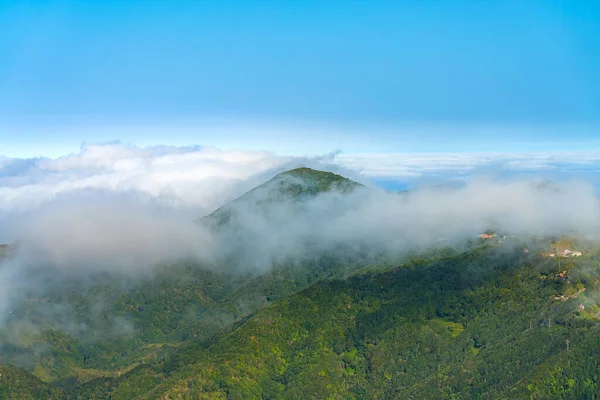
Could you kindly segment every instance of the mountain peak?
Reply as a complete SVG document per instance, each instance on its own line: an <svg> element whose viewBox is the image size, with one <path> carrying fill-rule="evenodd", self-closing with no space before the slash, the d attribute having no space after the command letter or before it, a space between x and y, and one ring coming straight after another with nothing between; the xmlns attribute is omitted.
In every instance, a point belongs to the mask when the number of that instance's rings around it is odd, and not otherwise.
<svg viewBox="0 0 600 400"><path fill-rule="evenodd" d="M341 193L347 193L363 185L337 174L301 166L297 168L279 173L266 182L258 186L207 216L208 220L217 221L219 225L230 220L231 214L237 205L245 203L255 204L260 207L266 207L270 204L284 201L296 202L308 199L329 191L335 191Z"/></svg>
<svg viewBox="0 0 600 400"><path fill-rule="evenodd" d="M325 192L336 189L342 191L350 190L363 185L337 174L331 172L314 169L302 166L294 169L282 172L277 175L265 184L290 177L299 179L299 183L303 183L309 186L314 185L318 188L317 192Z"/></svg>

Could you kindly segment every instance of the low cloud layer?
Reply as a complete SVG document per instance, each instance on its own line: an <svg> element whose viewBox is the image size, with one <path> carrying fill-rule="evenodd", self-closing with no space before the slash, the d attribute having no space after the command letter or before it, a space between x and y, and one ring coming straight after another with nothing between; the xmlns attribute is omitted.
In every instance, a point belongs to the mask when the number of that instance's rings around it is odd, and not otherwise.
<svg viewBox="0 0 600 400"><path fill-rule="evenodd" d="M83 146L79 153L56 158L15 159L0 155L0 216L27 211L65 193L87 189L120 193L128 191L140 192L169 207L194 209L196 213L205 214L250 189L279 171L303 165L340 172L353 179L411 181L434 178L442 179L463 178L476 174L505 173L503 174L573 177L600 172L600 151L522 153L422 153L332 154L321 157L303 158L277 155L269 152L253 151L221 151L215 148L195 146L181 147L167 146L139 147L115 143L111 144Z"/></svg>
<svg viewBox="0 0 600 400"><path fill-rule="evenodd" d="M20 243L19 253L24 262L40 263L42 261L50 265L70 269L95 268L111 271L123 271L143 269L153 264L183 257L199 258L212 246L211 237L194 223L190 212L179 213L175 210L158 208L151 205L151 199L128 193L117 194L87 190L59 196L41 206L24 218L20 219L20 225L13 227L13 233Z"/></svg>
<svg viewBox="0 0 600 400"><path fill-rule="evenodd" d="M600 208L591 183L573 179L559 183L546 184L538 179L515 178L504 180L478 178L468 180L459 188L429 188L405 194L389 193L379 189L363 189L345 197L330 193L319 196L301 205L273 204L265 210L252 203L235 203L240 226L217 233L194 221L282 171L301 165L330 170L368 183L368 179L414 176L448 175L449 171L464 175L487 168L521 169L529 162L529 171L541 170L561 160L541 156L537 159L516 156L430 155L397 157L389 156L356 156L335 154L309 159L282 157L266 152L223 152L212 148L190 147L159 147L143 148L112 144L84 147L80 153L57 159L36 159L30 160L0 159L0 215L4 237L19 242L20 250L15 258L0 265L0 326L23 297L41 294L57 280L52 278L57 270L63 276L87 277L99 272L134 276L151 273L156 264L183 257L193 257L214 268L225 263L237 263L236 267L261 271L269 268L272 263L344 246L397 255L403 252L438 244L441 239L460 242L491 226L523 236L574 230L593 238L600 234ZM578 160L596 166L595 156L590 153Z"/></svg>
<svg viewBox="0 0 600 400"><path fill-rule="evenodd" d="M211 148L189 147L185 148L163 146L143 148L118 144L85 146L81 152L54 159L0 159L0 207L5 213L23 212L42 204L62 194L84 189L93 189L114 192L136 191L144 193L156 200L175 208L193 207L200 212L206 212L219 205L226 199L236 196L243 189L242 185L253 176L285 164L291 158L279 157L269 152L224 152Z"/></svg>
<svg viewBox="0 0 600 400"><path fill-rule="evenodd" d="M554 151L533 153L524 152L520 153L396 153L356 154L341 154L336 157L336 162L348 168L359 171L364 175L374 179L410 181L435 178L442 179L463 179L474 174L490 174L506 176L543 176L553 179L559 177L564 179L585 176L589 178L600 171L600 151Z"/></svg>
<svg viewBox="0 0 600 400"><path fill-rule="evenodd" d="M235 207L240 222L224 240L230 244L230 251L246 250L245 260L249 264L257 259L260 265L268 265L273 259L282 260L290 256L301 257L317 249L326 250L347 245L349 252L360 249L397 256L407 251L420 250L441 244L460 243L475 238L478 233L491 228L520 236L525 240L534 235L549 235L576 231L580 235L595 239L600 233L600 204L591 184L581 181L550 183L539 180L514 180L502 182L486 179L473 179L460 188L436 187L399 194L370 189L358 190L342 199L339 194L326 193L298 207L287 204L271 205L266 212L256 205L241 203Z"/></svg>

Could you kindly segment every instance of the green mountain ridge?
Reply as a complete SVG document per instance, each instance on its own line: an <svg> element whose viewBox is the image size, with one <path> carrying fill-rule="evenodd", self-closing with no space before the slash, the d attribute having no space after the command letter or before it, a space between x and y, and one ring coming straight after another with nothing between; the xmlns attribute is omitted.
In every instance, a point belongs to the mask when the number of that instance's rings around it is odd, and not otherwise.
<svg viewBox="0 0 600 400"><path fill-rule="evenodd" d="M11 317L8 331L0 331L0 363L17 363L47 382L74 385L102 376L110 376L144 362L161 357L188 340L200 340L218 332L263 305L300 290L325 277L332 277L354 267L350 265L343 265L332 256L318 255L297 265L277 265L265 274L230 274L226 272L213 272L193 260L185 261L165 266L157 276L123 287L120 277L105 276L83 286L77 281L66 281L42 298L28 298ZM341 193L359 184L334 174L302 168L281 174L262 186L261 190L275 183L277 189L289 189L293 199L309 198L329 189L341 188ZM66 332L63 328L63 317L50 311L55 305L61 313L73 314L72 322L67 318L67 326L79 325L84 328L78 332ZM36 332L16 335L9 333L35 320ZM304 182L313 182L312 187ZM279 202L287 200L278 197Z"/></svg>
<svg viewBox="0 0 600 400"><path fill-rule="evenodd" d="M220 226L227 224L235 217L237 207L249 204L255 206L254 211L264 211L271 205L278 203L291 202L299 202L309 199L326 192L336 192L342 194L348 193L363 185L339 175L329 172L316 170L304 167L294 169L280 173L268 181L258 186L203 218L208 223Z"/></svg>
<svg viewBox="0 0 600 400"><path fill-rule="evenodd" d="M582 257L559 260L546 257L532 247L526 254L520 243L493 244L474 240L467 247L430 250L398 261L383 257L363 259L345 249L317 252L295 262L277 264L265 272L239 274L209 269L190 259L167 265L156 275L125 286L118 276L102 276L92 283L67 282L42 298L28 298L9 319L17 333L20 321L35 322L39 331L16 334L0 330L0 364L13 364L22 367L0 366L0 399L42 398L55 399L376 399L571 399L594 398L600 391L600 380L596 374L600 357L598 291L600 268L598 248L590 245ZM278 204L304 204L324 192L346 194L362 186L338 175L302 168L281 174L206 217L221 224L229 224L240 203L257 205L257 211ZM58 313L72 314L74 319L61 325ZM566 269L566 278L556 274ZM73 326L85 327L73 332ZM547 245L540 239L540 249Z"/></svg>
<svg viewBox="0 0 600 400"><path fill-rule="evenodd" d="M548 260L514 251L484 246L431 259L418 259L383 272L359 273L347 279L320 281L309 288L278 301L237 323L234 327L200 343L183 347L162 361L138 367L120 377L91 381L70 394L73 398L150 399L155 398L258 399L264 398L285 399L326 398L344 399L389 398L591 398L600 388L595 369L598 363L592 355L600 352L597 298L595 292L598 280L585 274L568 281L552 279L556 264ZM567 266L575 276L585 266L578 260ZM570 294L570 301L556 300L558 294Z"/></svg>

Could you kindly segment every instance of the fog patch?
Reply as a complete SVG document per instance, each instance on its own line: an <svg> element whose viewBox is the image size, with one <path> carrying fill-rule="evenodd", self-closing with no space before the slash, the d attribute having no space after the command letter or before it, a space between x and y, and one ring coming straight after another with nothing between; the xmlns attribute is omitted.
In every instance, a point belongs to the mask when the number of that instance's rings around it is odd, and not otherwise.
<svg viewBox="0 0 600 400"><path fill-rule="evenodd" d="M165 265L181 259L194 259L203 267L231 273L265 273L275 265L315 259L322 253L335 253L343 260L376 260L385 257L392 259L408 254L449 245L462 246L486 229L496 229L526 240L533 235L545 235L575 231L589 239L598 239L600 232L600 207L591 184L575 181L549 183L533 179L498 180L482 178L466 180L458 187L430 187L398 194L364 186L346 194L334 191L298 199L278 198L267 190L231 203L232 222L215 228L199 218L286 169L301 166L321 168L332 163L332 155L311 159L273 159L264 154L248 156L236 153L222 153L196 149L151 153L113 148L82 152L78 155L35 165L39 169L61 176L43 175L41 186L28 189L21 187L3 190L0 197L9 200L10 195L30 199L30 193L52 194L5 218L4 235L18 243L18 251L0 265L0 328L8 323L15 335L28 329L34 330L45 325L10 317L24 302L74 287L92 287L100 276L107 276L127 287L152 276ZM74 335L86 333L90 326L72 318L74 304L66 300L58 304L45 304L37 309L44 320L54 320L55 325ZM116 335L133 335L136 328L128 319L120 316L106 316ZM89 318L103 318L100 296ZM193 177L201 167L185 168L202 161L202 178ZM55 180L60 184L57 190L46 191ZM345 175L341 167L327 168ZM106 162L105 157L113 157L118 163ZM67 176L72 176L76 185L68 182Z"/></svg>
<svg viewBox="0 0 600 400"><path fill-rule="evenodd" d="M460 188L442 187L396 193L360 188L349 194L325 193L304 202L272 202L265 206L262 194L232 205L229 209L234 215L232 224L221 229L218 234L221 252L231 258L238 254L246 267L267 268L272 264L290 259L307 257L316 252L342 248L349 254L370 251L374 254L386 253L391 257L414 251L451 244L458 245L474 238L486 229L493 229L519 236L524 240L533 235L549 235L575 231L589 238L597 238L600 231L600 206L592 186L583 182L568 182L552 184L534 180L520 180L504 182L480 179L468 182Z"/></svg>

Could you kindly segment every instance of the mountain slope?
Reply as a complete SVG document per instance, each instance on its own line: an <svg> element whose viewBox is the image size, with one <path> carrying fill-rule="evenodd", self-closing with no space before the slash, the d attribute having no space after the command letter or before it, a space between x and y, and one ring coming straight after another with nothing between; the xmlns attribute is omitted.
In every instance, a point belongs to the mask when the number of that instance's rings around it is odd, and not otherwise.
<svg viewBox="0 0 600 400"><path fill-rule="evenodd" d="M57 399L64 398L64 393L57 388L43 382L34 376L21 369L11 366L4 366L0 365L0 399L12 400L13 399L25 400L48 399Z"/></svg>
<svg viewBox="0 0 600 400"><path fill-rule="evenodd" d="M546 259L503 249L481 247L439 259L421 259L383 273L359 274L344 281L336 280L318 283L306 290L286 298L260 311L236 328L202 344L183 348L162 363L140 367L117 379L92 382L79 389L78 398L135 398L278 399L330 398L334 399L391 398L591 398L600 388L596 374L600 348L597 339L600 328L596 315L599 311L593 294L598 279L584 275L564 281L552 278L556 264ZM589 269L587 262L579 260L569 267L573 276ZM567 301L555 300L561 294L572 296Z"/></svg>
<svg viewBox="0 0 600 400"><path fill-rule="evenodd" d="M227 273L227 265L207 267L192 261L179 262L162 267L154 276L129 283L111 276L98 277L84 285L77 281L70 282L66 280L42 298L29 298L11 316L9 330L17 331L31 321L35 321L35 333L16 336L0 330L0 363L12 363L23 367L45 381L70 386L101 377L113 377L140 364L162 358L184 343L209 337L264 305L301 290L322 279L338 276L359 267L358 263L341 259L337 255L311 254L309 258L263 268L261 273ZM262 207L268 212L269 204L282 204L307 199L329 190L345 193L360 185L338 175L304 168L283 173L243 196L241 202L257 200L257 193L262 193Z"/></svg>
<svg viewBox="0 0 600 400"><path fill-rule="evenodd" d="M284 202L294 203L313 198L319 194L329 192L348 193L363 185L334 173L302 167L280 173L265 183L260 185L205 217L203 220L220 227L233 219L238 209L248 205L255 206L252 210L265 211L271 205Z"/></svg>
<svg viewBox="0 0 600 400"><path fill-rule="evenodd" d="M7 363L21 366L45 381L73 385L101 376L113 376L138 364L159 357L195 334L210 335L229 325L233 319L224 313L213 312L214 305L232 290L234 283L227 276L206 270L197 264L180 262L166 267L154 276L135 283L115 277L96 278L93 284L65 281L42 298L29 298L16 310L12 313L6 330L0 330L0 364Z"/></svg>
<svg viewBox="0 0 600 400"><path fill-rule="evenodd" d="M222 264L217 272L195 262L180 262L165 266L153 276L127 286L116 276L98 277L94 282L64 282L42 298L28 298L11 316L11 322L35 322L37 331L15 337L0 330L0 364L11 363L24 366L26 371L8 366L10 379L0 380L0 397L17 398L130 399L173 398L284 399L327 398L337 399L390 398L592 398L600 389L596 372L600 355L597 290L600 267L592 248L581 258L550 259L508 243L489 245L480 240L465 251L448 248L414 256L407 262L370 256L363 259L357 249L315 247L315 251L294 260L270 263L268 270L232 273ZM226 239L235 239L237 212L270 213L274 210L315 212L314 205L331 196L338 201L325 204L342 209L344 195L361 186L338 175L303 168L282 173L206 218L223 226ZM556 273L567 269L568 279L556 278ZM25 324L16 323L12 332L18 332Z"/></svg>

